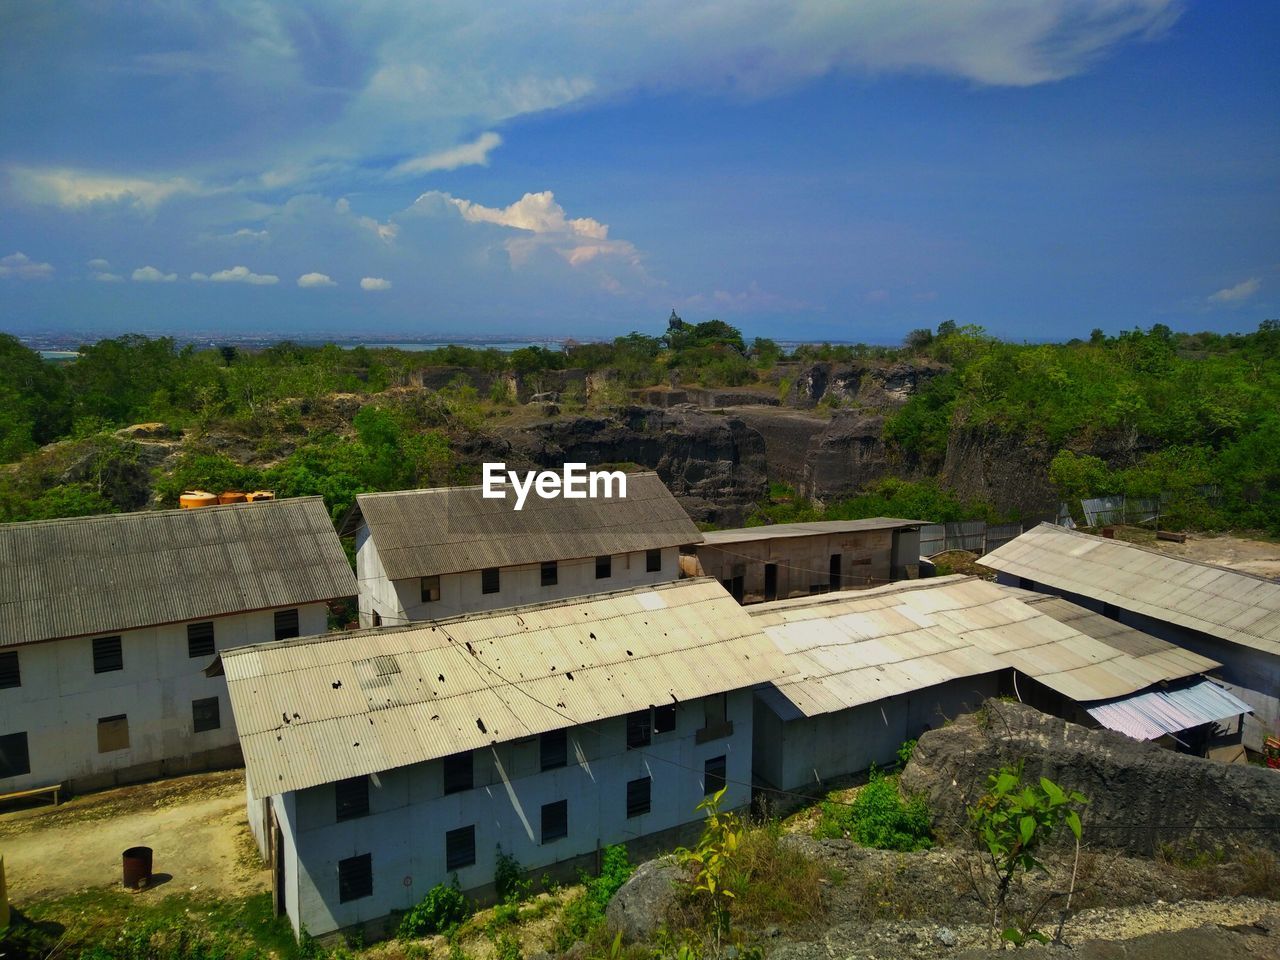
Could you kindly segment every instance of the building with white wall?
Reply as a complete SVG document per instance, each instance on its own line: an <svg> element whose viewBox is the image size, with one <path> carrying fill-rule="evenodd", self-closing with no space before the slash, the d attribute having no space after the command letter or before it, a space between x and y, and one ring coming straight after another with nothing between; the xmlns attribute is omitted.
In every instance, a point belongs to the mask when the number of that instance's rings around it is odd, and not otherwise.
<svg viewBox="0 0 1280 960"><path fill-rule="evenodd" d="M480 486L426 489L361 495L342 525L342 534L355 536L361 627L395 625L517 605L542 602L674 580L679 577L679 547L700 541L702 534L655 473L639 473L626 476L626 496L604 499L543 499L531 493L518 512L510 499L485 499Z"/></svg>
<svg viewBox="0 0 1280 960"><path fill-rule="evenodd" d="M607 844L650 846L671 842L702 817L696 805L724 785L726 808L742 807L751 797L752 686L780 677L784 666L776 650L716 581L701 578L393 628L237 648L221 655L245 758L250 822L272 867L277 909L312 935L361 926L377 934L390 913L407 909L456 873L461 889L482 897L491 891L498 847L533 872L569 879Z"/></svg>
<svg viewBox="0 0 1280 960"><path fill-rule="evenodd" d="M302 498L183 510L157 511L0 525L0 548L5 575L0 582L0 794L62 783L72 792L238 763L240 754L223 679L205 676L217 653L237 645L325 632L328 600L355 595L355 579L321 499Z"/></svg>

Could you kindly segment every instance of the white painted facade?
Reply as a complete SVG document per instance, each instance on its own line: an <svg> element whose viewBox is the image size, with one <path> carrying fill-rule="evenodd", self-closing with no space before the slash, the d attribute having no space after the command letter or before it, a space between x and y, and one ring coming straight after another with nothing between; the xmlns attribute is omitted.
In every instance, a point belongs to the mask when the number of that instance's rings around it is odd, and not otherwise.
<svg viewBox="0 0 1280 960"><path fill-rule="evenodd" d="M542 565L537 563L499 567L499 591L484 594L480 569L438 576L439 600L423 602L422 578L415 577L392 581L388 578L367 525L362 525L356 533L356 559L361 627L390 626L514 606L578 597L679 579L679 547L660 548L660 569L649 571L646 550L611 555L610 576L598 579L595 557L557 561L555 585L542 586Z"/></svg>
<svg viewBox="0 0 1280 960"><path fill-rule="evenodd" d="M276 874L282 887L276 901L288 914L295 930L317 935L378 921L418 903L433 885L451 879L445 861L445 832L475 825L475 863L456 870L461 889L485 895L493 881L498 847L536 873L578 866L606 845L636 842L701 820L705 761L724 756L727 784L724 808L744 807L750 800L752 724L752 693L746 689L677 705L675 730L653 734L649 745L628 750L624 716L568 729L567 766L542 772L538 736L473 751L473 788L445 795L442 759L369 776L369 814L338 822L333 783L271 797L271 814L252 796L248 801L251 823L265 853L268 827L263 818L273 814L280 832ZM339 899L339 861L370 854L373 893L345 902ZM566 799L568 835L543 845L541 841L542 806ZM650 812L627 817L627 784L650 777ZM725 716L729 723L708 723L708 714Z"/></svg>
<svg viewBox="0 0 1280 960"><path fill-rule="evenodd" d="M0 653L17 653L21 685L0 689L0 737L25 732L30 773L0 778L0 793L61 783L80 791L189 771L238 764L240 752L224 678L204 675L213 656L189 657L186 622L101 634L121 637L122 669L95 673L93 636L59 639L0 647ZM274 609L201 619L213 622L215 651L274 639ZM99 720L123 716L127 727L128 747L100 752ZM327 630L327 604L313 603L298 606L299 635L320 634ZM218 728L194 732L193 701L218 698ZM118 741L118 721L110 738Z"/></svg>

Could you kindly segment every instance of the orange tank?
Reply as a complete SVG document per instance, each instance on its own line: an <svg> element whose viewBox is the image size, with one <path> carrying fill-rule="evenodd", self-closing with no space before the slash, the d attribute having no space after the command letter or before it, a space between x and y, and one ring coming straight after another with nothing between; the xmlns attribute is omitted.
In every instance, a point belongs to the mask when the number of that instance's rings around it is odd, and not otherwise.
<svg viewBox="0 0 1280 960"><path fill-rule="evenodd" d="M203 491L196 490L183 492L180 497L180 507L183 509L193 509L213 505L219 503L219 498L214 494Z"/></svg>
<svg viewBox="0 0 1280 960"><path fill-rule="evenodd" d="M246 501L246 494L236 491L224 491L217 498L219 504L226 504L241 503Z"/></svg>
<svg viewBox="0 0 1280 960"><path fill-rule="evenodd" d="M246 499L251 502L275 500L273 491L255 491L246 495Z"/></svg>

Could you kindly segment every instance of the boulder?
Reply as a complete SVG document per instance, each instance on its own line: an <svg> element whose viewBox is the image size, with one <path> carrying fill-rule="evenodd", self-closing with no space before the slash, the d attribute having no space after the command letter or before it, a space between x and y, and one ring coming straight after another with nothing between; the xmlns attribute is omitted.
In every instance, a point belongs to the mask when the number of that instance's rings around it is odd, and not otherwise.
<svg viewBox="0 0 1280 960"><path fill-rule="evenodd" d="M665 922L669 911L680 895L680 891L676 884L683 879L683 872L673 857L667 856L642 863L615 894L606 907L606 921L614 930L621 931L625 940L632 942L646 942L652 939Z"/></svg>

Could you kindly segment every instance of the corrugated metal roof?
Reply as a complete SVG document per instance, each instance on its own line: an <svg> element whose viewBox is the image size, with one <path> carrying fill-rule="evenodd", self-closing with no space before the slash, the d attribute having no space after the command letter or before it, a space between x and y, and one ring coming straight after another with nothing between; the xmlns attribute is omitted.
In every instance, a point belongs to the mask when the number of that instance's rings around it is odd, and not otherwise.
<svg viewBox="0 0 1280 960"><path fill-rule="evenodd" d="M1206 723L1214 722L1252 712L1251 708L1228 691L1207 679L1188 686L1174 689L1144 692L1086 708L1088 713L1106 727L1140 740L1152 740Z"/></svg>
<svg viewBox="0 0 1280 960"><path fill-rule="evenodd" d="M982 558L982 564L1063 591L1107 602L1126 610L1176 624L1274 655L1280 655L1280 583L1258 576L1138 547L1124 542L1070 531L1043 523Z"/></svg>
<svg viewBox="0 0 1280 960"><path fill-rule="evenodd" d="M0 646L115 631L352 596L358 592L355 579L321 498L307 497L185 510L153 511L0 525Z"/></svg>
<svg viewBox="0 0 1280 960"><path fill-rule="evenodd" d="M866 591L797 598L746 607L763 630L783 651L792 668L791 676L774 684L796 710L805 717L831 712L945 682L1012 667L1076 701L1094 701L1131 693L1175 676L1180 678L1200 673L1201 665L1134 657L1046 614L1030 602L1036 595L972 577L955 576L890 585Z"/></svg>
<svg viewBox="0 0 1280 960"><path fill-rule="evenodd" d="M928 521L878 517L866 519L806 522L778 524L703 532L703 542L709 546L781 538L840 534L870 531L918 528Z"/></svg>
<svg viewBox="0 0 1280 960"><path fill-rule="evenodd" d="M481 486L440 488L361 495L342 529L352 532L362 519L367 524L388 578L393 580L555 560L565 560L691 544L702 540L702 535L656 473L628 473L626 498L542 499L532 492L517 513L512 493L505 499L483 499Z"/></svg>
<svg viewBox="0 0 1280 960"><path fill-rule="evenodd" d="M526 606L403 627L249 646L223 652L222 659L249 781L256 795L270 795L414 763L572 725L588 723L650 706L748 687L783 676L786 662L747 614L716 581L703 578L599 595L579 600Z"/></svg>

